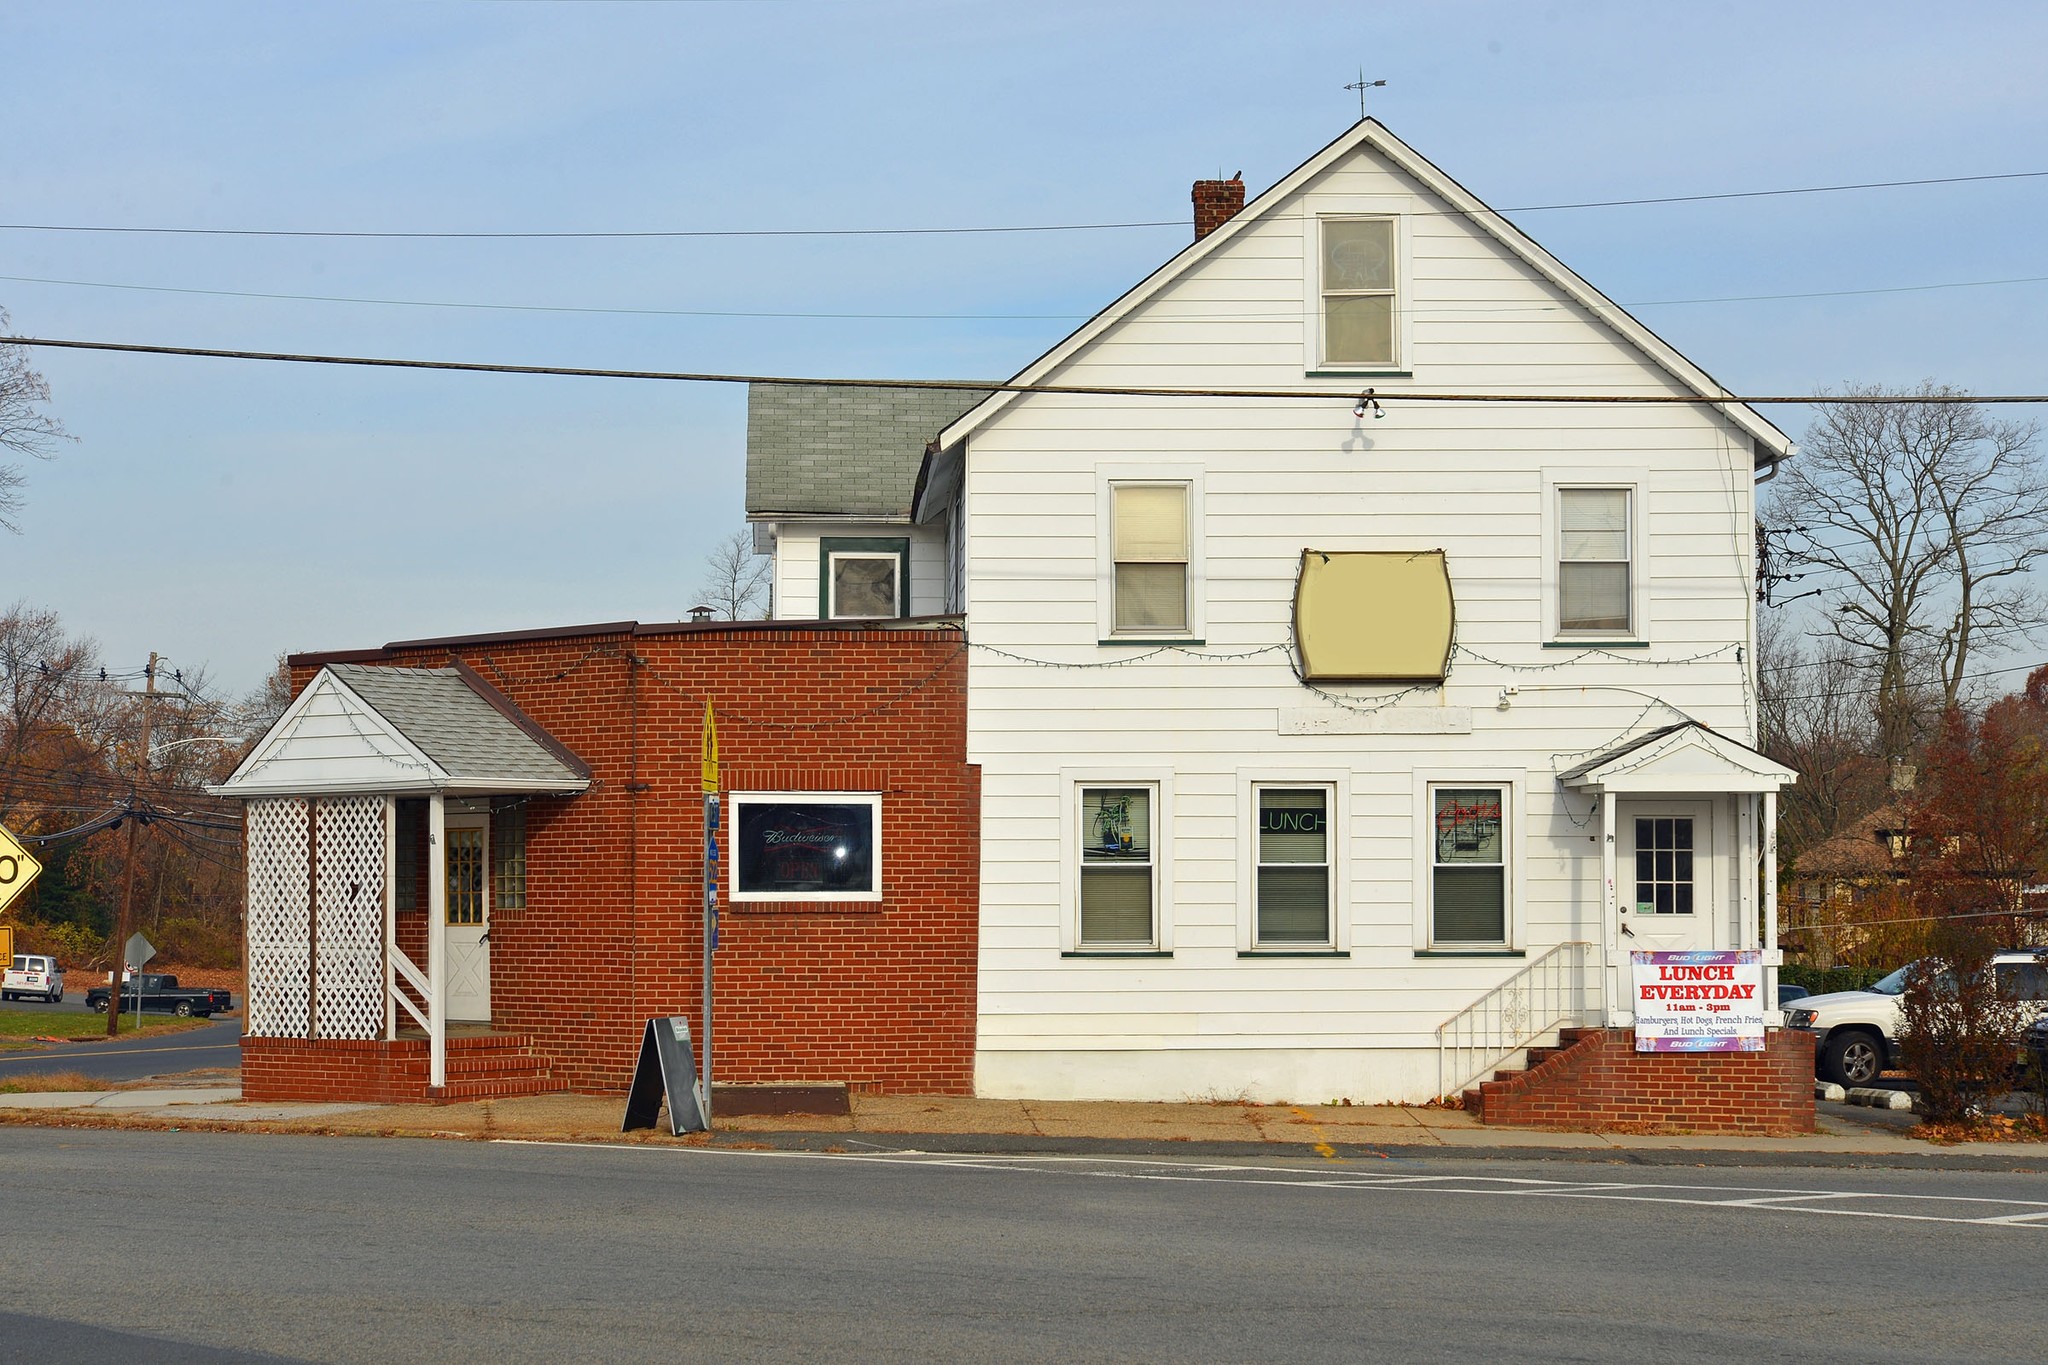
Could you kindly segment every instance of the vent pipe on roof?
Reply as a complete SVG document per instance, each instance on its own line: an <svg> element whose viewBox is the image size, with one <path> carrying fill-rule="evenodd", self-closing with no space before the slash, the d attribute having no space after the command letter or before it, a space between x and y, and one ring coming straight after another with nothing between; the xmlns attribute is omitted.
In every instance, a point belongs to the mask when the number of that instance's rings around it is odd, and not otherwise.
<svg viewBox="0 0 2048 1365"><path fill-rule="evenodd" d="M1242 210L1245 203L1245 188L1240 172L1228 180L1198 180L1193 183L1192 194L1195 239L1200 240Z"/></svg>

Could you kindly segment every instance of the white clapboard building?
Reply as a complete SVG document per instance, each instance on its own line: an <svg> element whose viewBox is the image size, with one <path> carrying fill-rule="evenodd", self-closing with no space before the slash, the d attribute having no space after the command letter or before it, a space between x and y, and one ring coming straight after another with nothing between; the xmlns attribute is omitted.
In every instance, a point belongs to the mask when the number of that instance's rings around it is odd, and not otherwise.
<svg viewBox="0 0 2048 1365"><path fill-rule="evenodd" d="M1792 773L1757 754L1752 489L1793 451L1786 437L1627 313L1374 120L1362 121L1247 205L1238 180L1195 185L1195 241L994 393L754 390L748 512L775 558L778 617L964 614L971 643L969 758L983 767L977 1088L992 1097L1413 1101L1459 1090L1563 1024L1627 1024L1629 950L1775 947L1774 803Z"/></svg>

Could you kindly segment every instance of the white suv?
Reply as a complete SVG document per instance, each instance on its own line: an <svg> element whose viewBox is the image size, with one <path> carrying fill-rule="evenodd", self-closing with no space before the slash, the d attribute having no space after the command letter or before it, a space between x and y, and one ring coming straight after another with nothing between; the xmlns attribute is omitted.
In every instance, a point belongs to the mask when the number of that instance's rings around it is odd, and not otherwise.
<svg viewBox="0 0 2048 1365"><path fill-rule="evenodd" d="M1788 1026L1813 1033L1816 1047L1816 1072L1821 1078L1846 1086L1868 1086L1899 1062L1898 1039L1902 1018L1901 999L1910 967L1903 967L1874 983L1869 989L1809 996L1796 1002L1787 1015ZM2001 993L2018 1000L2048 1002L2048 969L2035 951L2002 951L1994 957L1993 972Z"/></svg>

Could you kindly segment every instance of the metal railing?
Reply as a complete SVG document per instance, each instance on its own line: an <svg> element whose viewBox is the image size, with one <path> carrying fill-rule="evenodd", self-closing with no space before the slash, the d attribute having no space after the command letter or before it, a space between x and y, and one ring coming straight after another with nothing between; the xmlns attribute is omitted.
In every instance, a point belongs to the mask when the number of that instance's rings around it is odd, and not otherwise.
<svg viewBox="0 0 2048 1365"><path fill-rule="evenodd" d="M1587 1016L1589 991L1594 984L1594 943L1572 940L1551 948L1437 1028L1440 1096L1454 1095L1551 1030L1583 1022Z"/></svg>

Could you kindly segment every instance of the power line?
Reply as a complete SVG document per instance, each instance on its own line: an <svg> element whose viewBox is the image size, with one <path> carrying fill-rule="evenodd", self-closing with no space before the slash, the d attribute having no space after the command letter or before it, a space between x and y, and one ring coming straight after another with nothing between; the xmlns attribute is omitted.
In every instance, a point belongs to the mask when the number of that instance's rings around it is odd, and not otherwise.
<svg viewBox="0 0 2048 1365"><path fill-rule="evenodd" d="M48 286L284 302L313 302L365 306L579 315L727 319L980 322L1031 321L1074 322L1093 316L1085 313L1033 314L936 312L876 312L710 309L561 305L324 295L2 275L0 280ZM1837 290L1645 300L1619 304L1629 309L1858 297L2048 283L2048 275ZM1509 305L1396 309L1397 314L1408 318L1482 316L1572 311L1574 304ZM1299 310L1281 313L1175 314L1175 321L1253 321L1286 320L1300 317Z"/></svg>
<svg viewBox="0 0 2048 1365"><path fill-rule="evenodd" d="M461 231L220 228L90 224L3 223L0 230L53 233L392 240L632 240L956 236L1046 233L1189 227L1184 218L1162 220L934 227L580 230L465 230ZM1535 204L1505 208L1425 210L1410 216L1462 217L1752 199L2045 178L2048 171L2030 171L1632 198Z"/></svg>
<svg viewBox="0 0 2048 1365"><path fill-rule="evenodd" d="M1049 394L1092 396L1350 401L1350 389L1256 389L1037 384L995 380L934 380L825 377L504 364L311 353L292 353L7 336L0 341L12 345L134 354L496 374L836 388ZM1508 393L1463 393L1422 391L1381 394L1383 403L1408 402L1495 404L1679 405L1947 405L2048 403L2048 394L1857 394L1753 395Z"/></svg>

